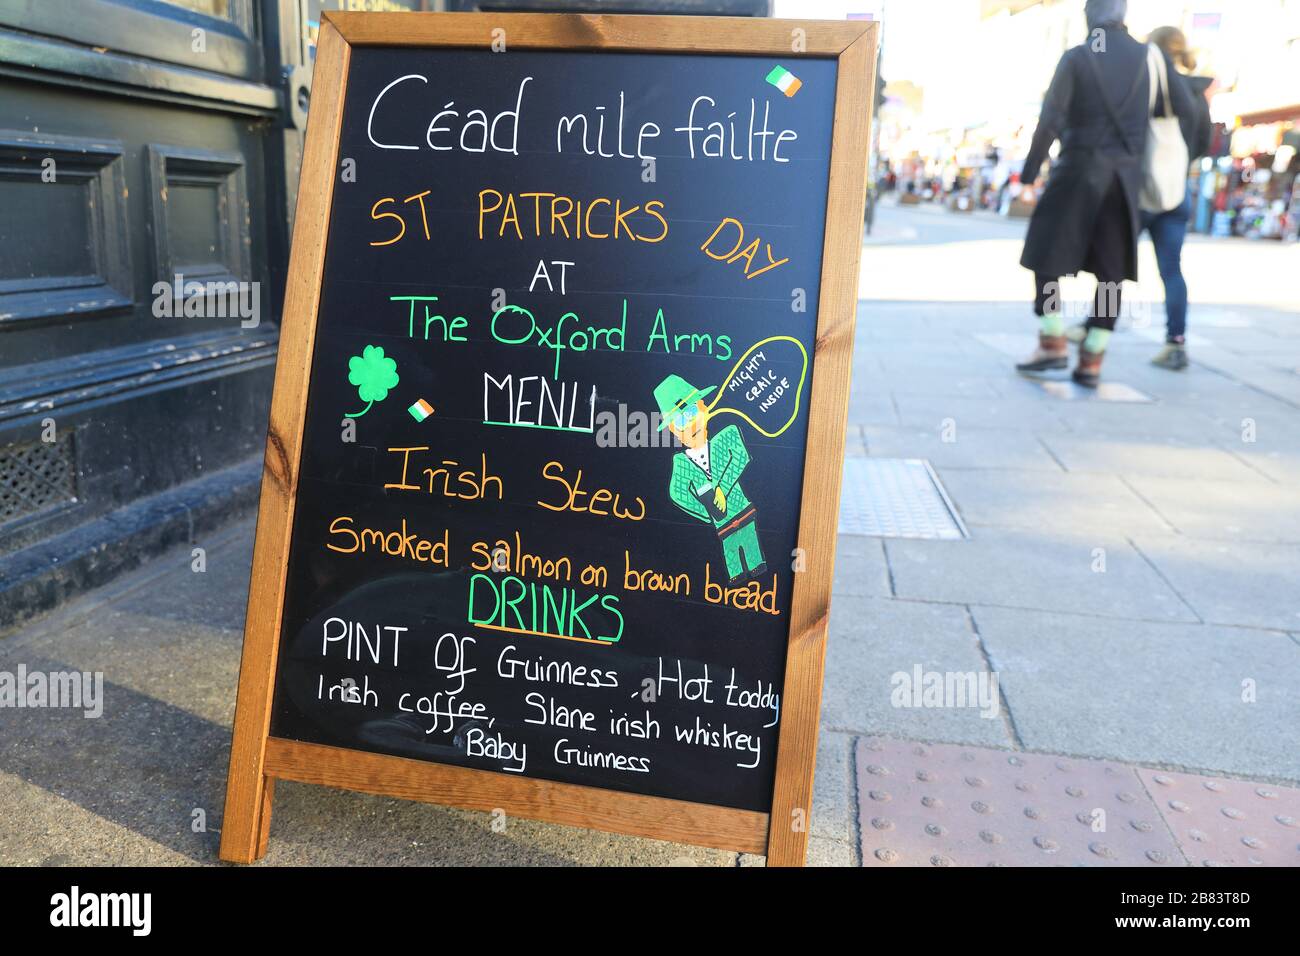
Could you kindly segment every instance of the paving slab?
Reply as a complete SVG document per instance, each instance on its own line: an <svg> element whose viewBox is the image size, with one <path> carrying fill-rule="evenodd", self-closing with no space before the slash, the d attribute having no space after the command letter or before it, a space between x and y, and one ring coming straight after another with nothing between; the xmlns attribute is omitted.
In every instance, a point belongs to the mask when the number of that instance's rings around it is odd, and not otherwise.
<svg viewBox="0 0 1300 956"><path fill-rule="evenodd" d="M879 538L843 534L838 537L836 552L836 562L832 590L833 597L878 597L887 598L892 596L889 571L881 541Z"/></svg>
<svg viewBox="0 0 1300 956"><path fill-rule="evenodd" d="M951 397L995 398L1001 395L1001 381L1005 370L997 363L989 361L987 354L971 339L956 340L951 347L939 351L929 344L924 350L918 349L916 341L917 327L913 326L907 337L893 341L876 341L865 345L881 362L880 380L894 389L919 395L935 394L929 388Z"/></svg>
<svg viewBox="0 0 1300 956"><path fill-rule="evenodd" d="M953 429L947 432L939 426L928 429L866 425L862 430L868 451L872 456L928 459L935 467L967 469L1015 469L1059 473L1063 470L1037 436L1030 432L986 429Z"/></svg>
<svg viewBox="0 0 1300 956"><path fill-rule="evenodd" d="M1300 543L1300 487L1271 484L1201 480L1194 478L1159 478L1147 476L1133 476L1126 481L1178 532L1190 537L1225 540ZM1134 527L1130 533L1141 536L1142 529Z"/></svg>
<svg viewBox="0 0 1300 956"><path fill-rule="evenodd" d="M1187 408L1210 420L1228 426L1240 441L1245 426L1252 426L1257 439L1294 437L1300 430L1300 423L1296 417L1296 406L1243 383L1215 376L1215 380L1226 383L1203 395L1194 393L1188 396Z"/></svg>
<svg viewBox="0 0 1300 956"><path fill-rule="evenodd" d="M855 424L867 423L897 424L898 418L892 398L888 393L876 391L852 391L848 406L848 421Z"/></svg>
<svg viewBox="0 0 1300 956"><path fill-rule="evenodd" d="M1214 443L1224 437L1224 426L1188 408L1159 402L1150 404L1121 403L1056 402L1052 410L1070 433L1088 437L1105 437L1128 436L1162 443L1171 439L1190 443Z"/></svg>
<svg viewBox="0 0 1300 956"><path fill-rule="evenodd" d="M1240 382L1204 369L1196 368L1179 372L1163 369L1149 363L1159 350L1154 347L1121 363L1124 379L1159 399L1164 410L1172 416L1198 413L1203 410L1221 409L1234 402L1253 398L1257 404L1261 395ZM1196 346L1192 344L1191 349L1195 353Z"/></svg>
<svg viewBox="0 0 1300 956"><path fill-rule="evenodd" d="M913 680L918 666L923 676L929 672L980 675L988 670L963 608L886 600L837 597L833 600L822 703L822 726L833 731L860 733L888 733L933 740L1005 745L1011 741L1000 712L994 717L983 716L978 706L912 706L915 698L903 694L898 699L909 706L895 706L895 689Z"/></svg>
<svg viewBox="0 0 1300 956"><path fill-rule="evenodd" d="M1109 532L1126 535L1171 532L1171 525L1118 476L1060 473L1045 475L1035 472L1012 470L971 470L940 468L939 473L950 496L971 528L988 527L1038 530L1045 533L1082 534Z"/></svg>
<svg viewBox="0 0 1300 956"><path fill-rule="evenodd" d="M1185 601L1207 622L1284 630L1300 629L1300 545L1197 540L1181 536L1137 537L1133 543L1156 567Z"/></svg>
<svg viewBox="0 0 1300 956"><path fill-rule="evenodd" d="M1203 441L1208 446L1218 447L1252 465L1251 456L1267 455L1276 458L1296 454L1300 448L1300 427L1287 426L1279 427L1271 420L1262 423L1250 417L1238 418L1230 414L1225 418L1204 415L1198 416L1210 422L1211 430ZM1300 411L1292 411L1292 415L1296 417L1296 426L1300 426ZM1276 481L1278 476L1269 474L1268 469L1257 469Z"/></svg>
<svg viewBox="0 0 1300 956"><path fill-rule="evenodd" d="M881 376L880 383L896 397L913 396L982 399L996 399L1005 395L1005 384L1000 375L972 376L968 374L951 374L934 377L919 377L904 371L893 370Z"/></svg>
<svg viewBox="0 0 1300 956"><path fill-rule="evenodd" d="M1205 770L1288 781L1300 780L1300 752L1293 729L1300 726L1300 646L1281 633L1216 626L1103 621L1078 616L975 606L971 611L995 670L1019 738L1028 749L1160 765L1173 769Z"/></svg>
<svg viewBox="0 0 1300 956"><path fill-rule="evenodd" d="M958 433L971 429L1060 430L1064 425L1044 400L1031 396L992 399L984 398L957 398L932 395L897 395L896 400L899 414L898 423L905 427L924 430L939 430L948 420L954 423Z"/></svg>
<svg viewBox="0 0 1300 956"><path fill-rule="evenodd" d="M810 837L835 841L851 846L856 842L855 779L853 769L853 735L822 729L819 737L813 797Z"/></svg>
<svg viewBox="0 0 1300 956"><path fill-rule="evenodd" d="M1224 352L1255 360L1265 367L1289 371L1300 364L1300 348L1295 339L1272 334L1272 330L1258 329L1247 333L1235 332L1230 336L1216 335L1218 345ZM1207 361L1213 361L1217 353L1207 355Z"/></svg>
<svg viewBox="0 0 1300 956"><path fill-rule="evenodd" d="M1121 380L1109 376L1094 387L1084 387L1070 379L1063 379L1025 376L1024 381L1036 391L1055 401L1094 403L1112 403L1131 404L1151 403L1156 400L1150 395Z"/></svg>
<svg viewBox="0 0 1300 956"><path fill-rule="evenodd" d="M897 338L876 340L872 351L881 361L884 374L896 380L912 375L936 379L944 375L956 378L984 377L1001 369L1000 363L992 360L985 349L970 337L947 335L942 322L929 324L933 334L923 350L918 348L917 332L925 327L914 324Z"/></svg>
<svg viewBox="0 0 1300 956"><path fill-rule="evenodd" d="M1275 357L1235 355L1223 349L1213 350L1203 350L1195 355L1194 362L1239 380L1249 382L1253 388L1280 401L1293 404L1300 403L1300 375L1296 374L1289 354L1282 354Z"/></svg>
<svg viewBox="0 0 1300 956"><path fill-rule="evenodd" d="M1300 447L1300 410L1263 399L1256 393L1252 393L1249 401L1235 399L1231 402L1215 403L1201 409L1200 416L1211 423L1213 429L1209 439L1226 450L1248 457L1254 455L1282 456L1295 455Z"/></svg>
<svg viewBox="0 0 1300 956"><path fill-rule="evenodd" d="M1056 535L1028 530L979 529L965 542L928 542L891 539L885 544L897 596L904 599L1036 609L1129 620L1198 622L1198 617L1123 536L1104 533L1092 535ZM1097 625L1120 629L1124 624L1102 621Z"/></svg>
<svg viewBox="0 0 1300 956"><path fill-rule="evenodd" d="M1300 866L1300 789L1229 779L1141 769L1137 772L1170 831L1174 834L1184 856L1195 866Z"/></svg>
<svg viewBox="0 0 1300 956"><path fill-rule="evenodd" d="M861 426L854 424L848 424L846 428L844 451L845 457L866 457L868 452Z"/></svg>
<svg viewBox="0 0 1300 956"><path fill-rule="evenodd" d="M1213 445L1168 441L1156 442L1128 437L1106 439L1083 436L1049 435L1042 440L1070 473L1103 473L1130 476L1136 475L1183 478L1193 475L1198 479L1253 482L1268 482L1268 478L1233 454Z"/></svg>
<svg viewBox="0 0 1300 956"><path fill-rule="evenodd" d="M1263 474L1277 483L1300 488L1300 434L1297 434L1294 444L1273 442L1271 446L1253 445L1242 443L1235 447L1228 446L1233 454L1253 469Z"/></svg>
<svg viewBox="0 0 1300 956"><path fill-rule="evenodd" d="M1116 763L880 738L860 739L857 756L862 864L866 866L1095 866L1154 867L1186 865L1133 769Z"/></svg>
<svg viewBox="0 0 1300 956"><path fill-rule="evenodd" d="M994 332L974 332L972 338L988 351L990 355L996 355L999 364L1005 371L1032 352L1036 343L1032 331L1018 332L998 331Z"/></svg>

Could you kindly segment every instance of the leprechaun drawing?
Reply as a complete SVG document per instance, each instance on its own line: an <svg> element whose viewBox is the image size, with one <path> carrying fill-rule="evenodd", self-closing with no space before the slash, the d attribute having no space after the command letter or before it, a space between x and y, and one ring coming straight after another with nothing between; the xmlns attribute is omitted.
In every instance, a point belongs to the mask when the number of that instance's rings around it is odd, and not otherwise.
<svg viewBox="0 0 1300 956"><path fill-rule="evenodd" d="M731 583L758 577L767 571L758 539L755 508L742 490L738 480L751 459L740 431L735 425L727 426L710 438L708 432L709 410L705 400L716 388L697 389L677 374L667 376L653 391L662 419L659 429L668 428L684 446L684 451L674 454L668 495L676 505L694 518L712 524L718 536Z"/></svg>

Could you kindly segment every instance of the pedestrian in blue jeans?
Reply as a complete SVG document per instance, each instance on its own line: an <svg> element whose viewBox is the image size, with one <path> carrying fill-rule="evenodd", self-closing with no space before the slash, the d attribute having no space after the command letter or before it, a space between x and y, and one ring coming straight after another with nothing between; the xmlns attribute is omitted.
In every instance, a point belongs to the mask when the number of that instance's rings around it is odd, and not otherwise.
<svg viewBox="0 0 1300 956"><path fill-rule="evenodd" d="M1187 285L1181 270L1181 253L1187 230L1191 206L1190 193L1178 207L1161 213L1141 211L1141 227L1150 234L1155 250L1159 272L1165 288L1165 303L1167 322L1165 347L1151 362L1156 365L1173 370L1184 370L1188 365L1185 341L1188 301Z"/></svg>
<svg viewBox="0 0 1300 956"><path fill-rule="evenodd" d="M1141 225L1151 236L1155 249L1159 271L1165 287L1167 326L1165 347L1151 362L1160 367L1177 371L1186 369L1189 365L1185 342L1188 304L1187 286L1181 270L1181 253L1190 217L1191 199L1190 193L1179 207L1162 213L1141 212ZM1196 67L1196 60L1183 33L1177 27L1165 26L1154 29L1147 39L1164 51L1177 68L1169 77L1170 83L1183 85L1190 95L1194 110L1178 113L1181 130L1192 162L1209 152L1212 124L1205 92L1211 82L1209 77L1190 75Z"/></svg>

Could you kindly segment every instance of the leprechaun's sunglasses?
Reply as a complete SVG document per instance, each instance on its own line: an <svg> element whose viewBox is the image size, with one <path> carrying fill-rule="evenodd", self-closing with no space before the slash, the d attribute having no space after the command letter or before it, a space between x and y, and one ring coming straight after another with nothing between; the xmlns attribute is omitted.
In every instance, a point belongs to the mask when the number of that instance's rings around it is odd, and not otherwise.
<svg viewBox="0 0 1300 956"><path fill-rule="evenodd" d="M670 423L676 428L680 430L684 430L693 422L700 412L698 404L692 403L673 414L670 419Z"/></svg>

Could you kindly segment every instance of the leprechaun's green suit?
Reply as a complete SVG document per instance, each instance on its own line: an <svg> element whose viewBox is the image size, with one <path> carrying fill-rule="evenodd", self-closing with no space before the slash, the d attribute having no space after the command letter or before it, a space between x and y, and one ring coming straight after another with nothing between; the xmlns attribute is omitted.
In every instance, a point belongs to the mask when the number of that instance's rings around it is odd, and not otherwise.
<svg viewBox="0 0 1300 956"><path fill-rule="evenodd" d="M713 524L720 540L729 577L732 582L748 573L760 572L766 569L756 530L756 511L739 484L739 478L751 459L739 429L733 424L707 440L707 470L682 451L674 455L669 494L674 503L693 517ZM721 490L725 498L725 511L719 515L710 512L698 495L698 489L709 485Z"/></svg>

